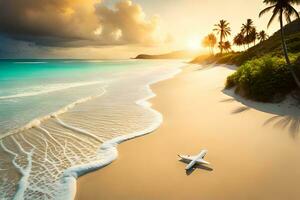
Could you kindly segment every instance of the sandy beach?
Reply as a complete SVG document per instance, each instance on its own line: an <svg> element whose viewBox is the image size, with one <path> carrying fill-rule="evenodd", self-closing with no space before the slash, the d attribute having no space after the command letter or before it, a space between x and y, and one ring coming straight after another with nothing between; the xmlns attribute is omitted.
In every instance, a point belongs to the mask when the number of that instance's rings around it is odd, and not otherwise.
<svg viewBox="0 0 300 200"><path fill-rule="evenodd" d="M118 200L122 199L139 200L197 200L201 199L210 200L233 200L256 199L267 200L300 199L300 144L299 139L300 109L287 102L280 104L268 104L256 103L237 98L229 91L223 91L224 83L226 76L232 73L235 68L226 66L211 66L203 68L198 65L189 65L183 69L182 73L171 79L160 82L152 86L153 91L158 95L151 102L154 108L163 114L164 120L160 128L148 135L122 143L118 148L119 152L119 158L108 166L102 169L78 178L76 200ZM187 173L184 169L186 164L178 161L177 154L197 154L202 148L209 149L205 160L212 162L210 166L197 168Z"/></svg>

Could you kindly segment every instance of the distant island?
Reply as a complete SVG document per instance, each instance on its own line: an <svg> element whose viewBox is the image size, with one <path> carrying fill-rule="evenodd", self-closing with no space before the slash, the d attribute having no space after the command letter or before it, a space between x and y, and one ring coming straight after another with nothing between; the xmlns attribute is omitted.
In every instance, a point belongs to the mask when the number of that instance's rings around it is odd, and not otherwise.
<svg viewBox="0 0 300 200"><path fill-rule="evenodd" d="M181 51L176 51L168 53L158 55L140 54L133 59L184 59L193 58L200 54L196 51L180 50Z"/></svg>

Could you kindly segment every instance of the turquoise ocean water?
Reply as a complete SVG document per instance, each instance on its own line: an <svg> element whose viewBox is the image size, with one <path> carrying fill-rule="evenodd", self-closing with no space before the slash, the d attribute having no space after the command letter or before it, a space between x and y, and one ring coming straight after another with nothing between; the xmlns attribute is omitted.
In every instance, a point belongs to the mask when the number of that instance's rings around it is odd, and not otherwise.
<svg viewBox="0 0 300 200"><path fill-rule="evenodd" d="M116 145L125 140L150 132L159 126L162 116L156 111L152 109L146 100L154 94L150 91L149 84L168 78L178 72L183 63L178 61L107 60L0 60L0 199L73 199L75 192L76 178L80 175L108 164L117 157Z"/></svg>

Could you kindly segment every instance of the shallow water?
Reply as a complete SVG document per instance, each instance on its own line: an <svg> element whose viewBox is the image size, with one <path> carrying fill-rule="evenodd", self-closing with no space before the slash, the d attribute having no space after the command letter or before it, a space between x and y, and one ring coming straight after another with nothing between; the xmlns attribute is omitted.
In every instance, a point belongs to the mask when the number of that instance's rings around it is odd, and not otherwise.
<svg viewBox="0 0 300 200"><path fill-rule="evenodd" d="M0 199L59 199L72 198L74 194L74 181L77 176L110 163L117 155L115 145L120 142L149 132L156 128L162 120L159 113L151 109L145 100L153 95L148 85L176 74L183 63L179 61L150 61L128 60L111 61L79 60L39 60L25 61L7 60L0 62L0 176Z"/></svg>

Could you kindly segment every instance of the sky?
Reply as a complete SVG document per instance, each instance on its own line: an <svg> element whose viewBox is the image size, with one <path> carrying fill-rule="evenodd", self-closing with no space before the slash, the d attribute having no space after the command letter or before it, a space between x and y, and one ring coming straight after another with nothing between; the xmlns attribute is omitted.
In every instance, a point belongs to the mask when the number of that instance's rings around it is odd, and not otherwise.
<svg viewBox="0 0 300 200"><path fill-rule="evenodd" d="M42 0L0 0L0 58L71 58L104 59L130 58L142 53L158 54L176 50L191 49L199 48L200 51L204 51L200 44L203 37L212 32L213 27L219 20L224 19L228 21L232 30L232 35L229 40L238 33L243 23L249 18L253 19L257 30L265 30L270 35L279 28L279 23L276 22L267 29L267 23L271 14L258 18L259 11L266 7L262 0L160 0Z"/></svg>

